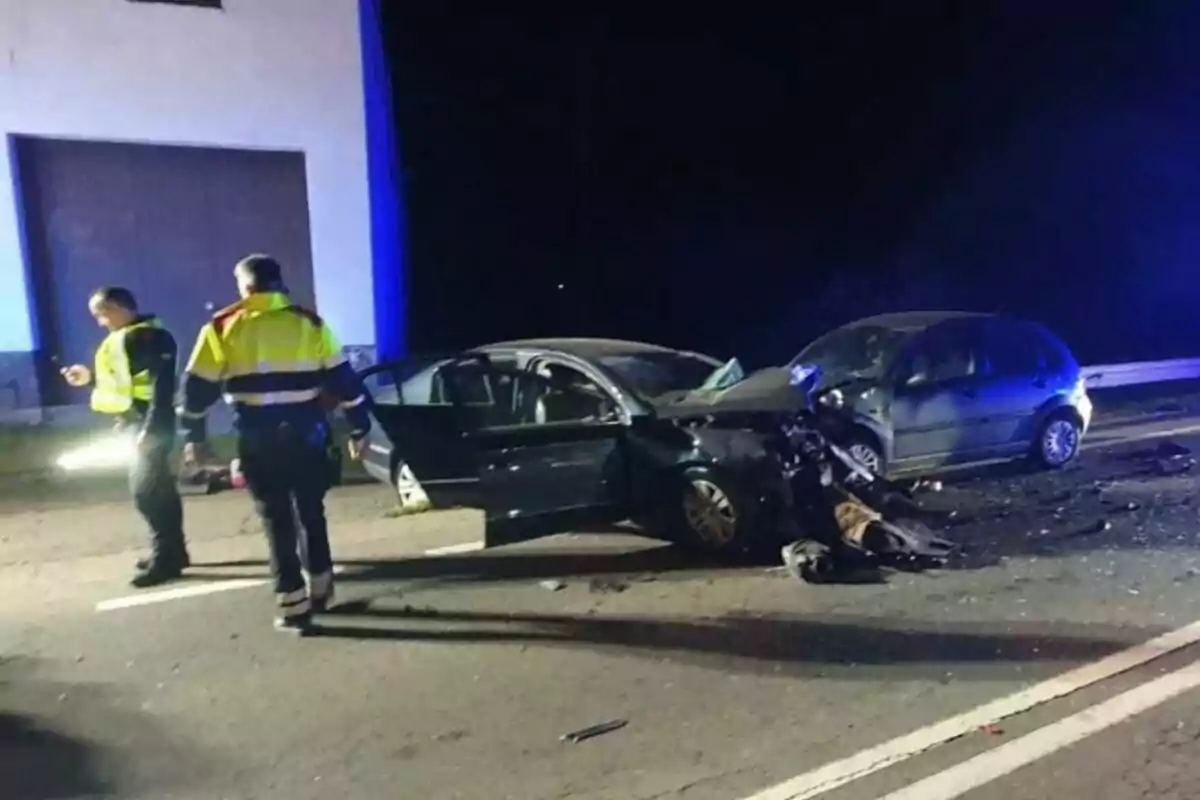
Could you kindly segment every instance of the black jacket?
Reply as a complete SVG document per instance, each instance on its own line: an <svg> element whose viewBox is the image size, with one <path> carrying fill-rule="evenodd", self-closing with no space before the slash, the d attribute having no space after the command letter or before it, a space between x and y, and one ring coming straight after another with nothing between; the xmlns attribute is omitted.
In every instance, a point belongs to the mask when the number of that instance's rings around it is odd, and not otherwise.
<svg viewBox="0 0 1200 800"><path fill-rule="evenodd" d="M125 338L125 346L131 374L149 371L152 381L153 391L150 401L135 400L132 409L123 416L126 422L139 425L147 433L162 437L173 437L176 432L176 412L174 404L177 385L177 362L178 350L176 340L168 330L155 327L144 327L130 332ZM137 321L144 321L154 315L142 315Z"/></svg>

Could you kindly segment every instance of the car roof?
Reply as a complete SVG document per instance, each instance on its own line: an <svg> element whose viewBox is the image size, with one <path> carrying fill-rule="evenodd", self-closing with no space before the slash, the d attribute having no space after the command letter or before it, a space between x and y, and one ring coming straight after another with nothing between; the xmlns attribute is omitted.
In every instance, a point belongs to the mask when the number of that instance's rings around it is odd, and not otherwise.
<svg viewBox="0 0 1200 800"><path fill-rule="evenodd" d="M846 329L869 326L875 326L905 330L921 330L951 319L972 318L984 318L1009 319L996 314L981 312L955 311L946 310L942 311L931 310L888 313L868 317L853 321L842 327Z"/></svg>
<svg viewBox="0 0 1200 800"><path fill-rule="evenodd" d="M673 348L641 342L613 339L579 337L565 338L543 338L515 340L493 343L471 349L477 351L504 350L527 350L560 352L586 359L645 354L668 354L684 352ZM703 355L708 360L711 356Z"/></svg>

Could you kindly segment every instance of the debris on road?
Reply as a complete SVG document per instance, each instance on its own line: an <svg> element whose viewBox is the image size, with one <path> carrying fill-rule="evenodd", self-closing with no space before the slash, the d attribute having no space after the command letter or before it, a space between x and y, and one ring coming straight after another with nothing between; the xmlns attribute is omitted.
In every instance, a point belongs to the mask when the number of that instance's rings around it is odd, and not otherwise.
<svg viewBox="0 0 1200 800"><path fill-rule="evenodd" d="M627 583L614 579L594 578L589 581L589 591L592 593L620 593L629 588Z"/></svg>
<svg viewBox="0 0 1200 800"><path fill-rule="evenodd" d="M566 588L567 584L564 581L551 579L549 580L544 580L539 582L539 586L549 591L559 591Z"/></svg>
<svg viewBox="0 0 1200 800"><path fill-rule="evenodd" d="M619 730L627 726L628 720L614 720L607 722L601 723L585 728L565 734L560 737L560 741L568 743L579 743L595 737Z"/></svg>

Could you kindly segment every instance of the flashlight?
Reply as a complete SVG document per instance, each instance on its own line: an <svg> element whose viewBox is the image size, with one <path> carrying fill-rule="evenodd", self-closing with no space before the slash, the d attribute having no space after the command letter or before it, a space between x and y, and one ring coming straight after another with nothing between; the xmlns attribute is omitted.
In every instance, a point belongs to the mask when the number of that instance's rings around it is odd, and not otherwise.
<svg viewBox="0 0 1200 800"><path fill-rule="evenodd" d="M106 469L127 466L136 458L136 443L132 434L114 433L94 440L87 444L61 454L56 461L58 467L66 471L76 471L94 469Z"/></svg>

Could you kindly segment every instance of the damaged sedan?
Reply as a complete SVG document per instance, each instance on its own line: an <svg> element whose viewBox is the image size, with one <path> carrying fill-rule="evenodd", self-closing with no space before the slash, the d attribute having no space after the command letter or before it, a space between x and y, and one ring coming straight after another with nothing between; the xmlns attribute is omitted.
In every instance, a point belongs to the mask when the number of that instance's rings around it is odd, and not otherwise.
<svg viewBox="0 0 1200 800"><path fill-rule="evenodd" d="M803 436L796 437L797 420L811 408L811 385L799 391L785 367L745 377L736 359L723 364L709 356L640 343L595 339L540 339L494 344L451 356L399 361L373 367L362 374L374 398L379 429L367 444L367 471L402 495L416 484L434 506L482 508L486 515L485 543L488 547L629 521L649 534L722 556L736 556L796 540L798 525L816 519L795 492L798 476L810 473Z"/></svg>

